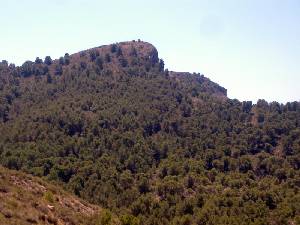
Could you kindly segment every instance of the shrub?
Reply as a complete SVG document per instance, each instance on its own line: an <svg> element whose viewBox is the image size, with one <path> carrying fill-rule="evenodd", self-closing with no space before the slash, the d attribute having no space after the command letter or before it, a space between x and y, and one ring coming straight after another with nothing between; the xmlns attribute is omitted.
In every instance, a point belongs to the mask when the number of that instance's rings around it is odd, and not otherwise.
<svg viewBox="0 0 300 225"><path fill-rule="evenodd" d="M46 56L44 62L45 64L50 65L52 64L52 60L50 56Z"/></svg>
<svg viewBox="0 0 300 225"><path fill-rule="evenodd" d="M38 57L36 57L35 63L38 64L42 64L43 63L42 59L41 59Z"/></svg>
<svg viewBox="0 0 300 225"><path fill-rule="evenodd" d="M122 215L120 221L121 219L121 224L124 225L138 225L140 224L138 218L135 217L131 215Z"/></svg>
<svg viewBox="0 0 300 225"><path fill-rule="evenodd" d="M63 71L63 69L61 65L56 65L55 70L55 75L62 75Z"/></svg>
<svg viewBox="0 0 300 225"><path fill-rule="evenodd" d="M44 198L47 202L52 203L54 203L55 199L54 201L54 196L52 192L50 191L46 191L44 194Z"/></svg>
<svg viewBox="0 0 300 225"><path fill-rule="evenodd" d="M117 51L118 46L116 44L112 44L111 47L111 52L114 53Z"/></svg>

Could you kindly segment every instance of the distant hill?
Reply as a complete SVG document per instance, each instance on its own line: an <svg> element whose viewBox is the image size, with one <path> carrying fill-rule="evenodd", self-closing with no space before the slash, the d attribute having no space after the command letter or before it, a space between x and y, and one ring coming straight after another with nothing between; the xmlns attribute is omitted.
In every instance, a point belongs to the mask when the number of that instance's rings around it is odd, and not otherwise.
<svg viewBox="0 0 300 225"><path fill-rule="evenodd" d="M227 98L227 90L203 75L195 73L168 71L154 46L147 42L131 41L102 46L73 54L66 54L55 61L48 57L25 62L22 66L17 67L4 61L0 64L0 164L7 168L22 171L55 183L83 199L111 211L119 220L120 224L143 224L147 225L170 224L195 225L236 224L240 225L253 224L289 225L300 224L300 103L295 101L284 104L260 100L256 103Z"/></svg>

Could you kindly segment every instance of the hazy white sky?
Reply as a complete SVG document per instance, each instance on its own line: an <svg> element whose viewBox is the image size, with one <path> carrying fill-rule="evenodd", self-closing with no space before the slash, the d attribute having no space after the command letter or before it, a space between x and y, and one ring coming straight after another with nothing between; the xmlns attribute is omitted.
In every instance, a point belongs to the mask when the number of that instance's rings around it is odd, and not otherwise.
<svg viewBox="0 0 300 225"><path fill-rule="evenodd" d="M169 70L199 72L228 89L228 97L243 100L256 100L262 97L268 101L277 101L282 102L300 100L300 0L212 0L208 1L196 0L175 1L171 0L121 0L104 0L54 0L50 1L42 0L0 0L0 19L2 23L2 28L0 32L0 60L5 59L18 65L22 64L26 60L33 60L38 56L43 58L48 54L53 58L57 58L67 52L72 53L85 49L114 42L137 39L139 38L155 45Z"/></svg>

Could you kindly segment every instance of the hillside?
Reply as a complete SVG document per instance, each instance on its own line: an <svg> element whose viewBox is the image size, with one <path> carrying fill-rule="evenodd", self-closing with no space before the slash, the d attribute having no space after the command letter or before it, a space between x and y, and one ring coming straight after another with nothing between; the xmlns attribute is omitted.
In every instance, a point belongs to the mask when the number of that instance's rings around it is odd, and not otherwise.
<svg viewBox="0 0 300 225"><path fill-rule="evenodd" d="M203 75L170 71L164 69L164 61L159 58L157 49L149 43L140 41L132 41L103 46L64 56L57 60L52 60L48 56L44 61L38 58L33 62L27 61L20 68L3 61L0 66L0 164L10 169L20 170L56 183L89 202L111 210L120 218L121 224L143 224L147 225L164 224L215 224L254 224L291 225L300 224L300 102L294 102L283 104L261 100L254 104L249 101L242 102L227 97L227 90Z"/></svg>
<svg viewBox="0 0 300 225"><path fill-rule="evenodd" d="M13 171L0 167L0 177L1 181L0 186L0 224L10 225L49 224L65 225L80 224L84 225L101 224L105 219L110 218L112 224L118 224L116 218L112 219L108 212L95 205L92 205L68 193L53 185L49 184L42 180L19 172Z"/></svg>

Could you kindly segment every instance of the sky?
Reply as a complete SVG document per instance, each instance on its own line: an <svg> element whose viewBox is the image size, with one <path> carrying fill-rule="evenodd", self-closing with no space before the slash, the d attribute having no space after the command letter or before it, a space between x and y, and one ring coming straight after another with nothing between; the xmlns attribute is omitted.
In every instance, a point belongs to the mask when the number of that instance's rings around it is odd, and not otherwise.
<svg viewBox="0 0 300 225"><path fill-rule="evenodd" d="M158 50L160 57L164 59L167 68L174 71L199 72L227 89L229 98L235 98L241 101L248 100L255 102L259 99L284 103L288 101L300 101L300 0L292 0L177 0L90 0L86 1L82 0L0 0L0 19L2 26L0 33L0 60L6 60L19 66L28 59L34 61L37 56L43 58L48 54L54 59L63 55L67 52L71 54L86 49L116 42L140 39L152 43Z"/></svg>

